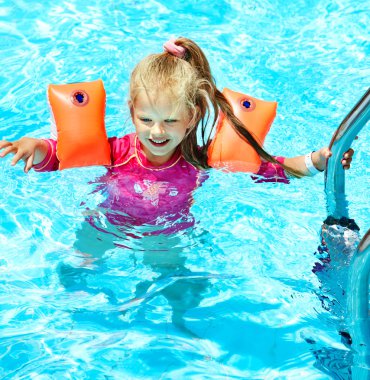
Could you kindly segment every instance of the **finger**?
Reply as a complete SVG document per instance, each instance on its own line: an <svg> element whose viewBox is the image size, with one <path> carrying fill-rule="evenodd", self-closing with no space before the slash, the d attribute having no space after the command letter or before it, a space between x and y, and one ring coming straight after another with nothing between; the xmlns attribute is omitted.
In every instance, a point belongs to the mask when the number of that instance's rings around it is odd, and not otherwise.
<svg viewBox="0 0 370 380"><path fill-rule="evenodd" d="M15 146L11 144L11 145L7 147L0 153L0 157L4 157L8 154L17 149L14 147Z"/></svg>
<svg viewBox="0 0 370 380"><path fill-rule="evenodd" d="M31 168L32 168L33 164L34 154L32 154L27 160L26 158L26 163L24 168L24 172L27 173L28 173Z"/></svg>
<svg viewBox="0 0 370 380"><path fill-rule="evenodd" d="M0 143L0 149L2 149L8 146L12 145L12 143L5 140L1 140Z"/></svg>
<svg viewBox="0 0 370 380"><path fill-rule="evenodd" d="M328 158L332 156L332 152L330 151L328 147L324 148L322 148L321 153L320 151L321 155L325 158Z"/></svg>
<svg viewBox="0 0 370 380"><path fill-rule="evenodd" d="M342 161L341 161L343 165L346 165L351 163L352 162L352 158L350 157L351 158L342 159Z"/></svg>
<svg viewBox="0 0 370 380"><path fill-rule="evenodd" d="M344 154L342 159L348 160L347 159L353 160L352 159L353 155L351 154Z"/></svg>
<svg viewBox="0 0 370 380"><path fill-rule="evenodd" d="M354 153L354 150L351 148L349 149L345 152L344 152L343 156L346 157L346 156L348 157L352 157Z"/></svg>
<svg viewBox="0 0 370 380"><path fill-rule="evenodd" d="M350 169L350 165L345 165L344 164L343 169L346 170Z"/></svg>
<svg viewBox="0 0 370 380"><path fill-rule="evenodd" d="M17 162L23 158L24 154L23 152L19 151L14 155L14 156L11 162L11 165L14 166Z"/></svg>

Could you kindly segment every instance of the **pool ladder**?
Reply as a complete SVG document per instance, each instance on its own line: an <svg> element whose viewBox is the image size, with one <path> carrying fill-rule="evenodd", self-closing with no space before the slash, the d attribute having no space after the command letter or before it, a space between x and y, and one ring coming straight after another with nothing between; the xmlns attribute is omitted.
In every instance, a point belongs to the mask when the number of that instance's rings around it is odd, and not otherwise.
<svg viewBox="0 0 370 380"><path fill-rule="evenodd" d="M356 353L352 373L352 379L360 380L365 379L370 380L370 331L369 298L370 256L370 228L359 244L352 258L350 265L347 286L347 314L352 342L352 347ZM353 230L359 230L353 219L349 219L348 210L348 203L345 197L345 177L341 162L342 157L344 152L349 149L357 135L370 119L370 87L363 96L342 122L334 134L329 147L332 152L332 158L328 159L325 175L325 189L327 202L328 216L324 223L328 225L340 225Z"/></svg>

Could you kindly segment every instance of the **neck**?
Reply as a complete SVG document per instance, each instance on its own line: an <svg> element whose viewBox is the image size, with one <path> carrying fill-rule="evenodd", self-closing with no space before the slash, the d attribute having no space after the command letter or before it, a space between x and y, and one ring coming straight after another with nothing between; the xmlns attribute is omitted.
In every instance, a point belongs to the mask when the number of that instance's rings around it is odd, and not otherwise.
<svg viewBox="0 0 370 380"><path fill-rule="evenodd" d="M151 164L152 165L157 167L161 166L165 164L169 161L171 160L178 150L178 148L176 148L171 152L163 156L158 156L153 154L144 146L140 143L141 150L144 154L146 158Z"/></svg>

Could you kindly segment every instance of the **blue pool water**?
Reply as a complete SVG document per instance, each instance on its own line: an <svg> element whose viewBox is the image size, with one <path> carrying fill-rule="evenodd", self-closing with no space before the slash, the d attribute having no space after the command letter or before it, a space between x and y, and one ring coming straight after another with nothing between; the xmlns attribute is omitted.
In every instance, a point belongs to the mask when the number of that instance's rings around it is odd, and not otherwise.
<svg viewBox="0 0 370 380"><path fill-rule="evenodd" d="M145 236L141 228L133 226L117 236L120 247L102 246L112 227L101 216L102 236L84 229L84 210L95 209L104 197L90 182L105 172L103 168L89 168L52 173L23 173L22 166L10 167L10 159L1 159L0 224L0 379L312 379L349 378L354 353L341 340L337 330L345 322L343 307L330 297L340 285L333 280L326 299L322 297L322 279L312 271L318 260L319 231L326 214L323 176L293 181L290 185L254 183L247 175L211 171L209 179L195 193L191 213L195 221L194 227L168 235ZM110 136L132 132L126 105L128 80L132 67L147 54L161 51L162 45L169 37L181 35L194 39L207 53L219 87L227 87L279 103L279 113L264 146L273 154L293 156L327 145L337 126L369 86L369 4L347 0L275 1L246 2L231 0L172 2L159 0L105 1L26 2L22 0L0 1L0 139L14 140L26 135L37 137L49 136L50 115L46 98L47 84L103 79L107 93L106 125ZM347 175L347 189L350 213L364 233L369 227L369 130L365 128L354 145L356 152L353 167ZM78 239L91 240L91 253L82 255L73 248Z"/></svg>

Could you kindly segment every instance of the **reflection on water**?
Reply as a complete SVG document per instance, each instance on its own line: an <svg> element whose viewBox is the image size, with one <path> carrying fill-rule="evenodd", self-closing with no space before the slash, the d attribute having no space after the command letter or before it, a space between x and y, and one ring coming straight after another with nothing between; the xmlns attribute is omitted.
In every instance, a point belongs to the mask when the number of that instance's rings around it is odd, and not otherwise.
<svg viewBox="0 0 370 380"><path fill-rule="evenodd" d="M346 309L346 293L348 277L348 271L351 259L359 242L359 233L348 228L337 225L329 225L323 224L321 231L321 241L316 254L319 261L315 265L313 271L319 279L321 284L320 290L318 295L322 301L322 305L326 310L330 311L332 315L340 319L344 318Z"/></svg>
<svg viewBox="0 0 370 380"><path fill-rule="evenodd" d="M347 349L342 349L331 347L316 347L315 342L308 342L315 346L311 350L316 359L315 366L324 372L332 376L336 379L347 379L351 378L351 367L354 362L354 354L351 349L351 338L348 332L346 317L346 298L349 266L354 253L360 240L358 230L353 230L349 228L338 225L328 225L324 223L321 229L321 241L316 254L319 261L315 263L313 271L317 276L320 281L320 287L317 294L322 303L322 307L331 313L331 320L336 326L338 333L341 337L341 341Z"/></svg>
<svg viewBox="0 0 370 380"><path fill-rule="evenodd" d="M351 351L340 350L335 348L327 347L322 347L318 349L312 349L312 352L316 359L314 366L334 379L346 380L351 379L351 365L353 362L353 355Z"/></svg>

